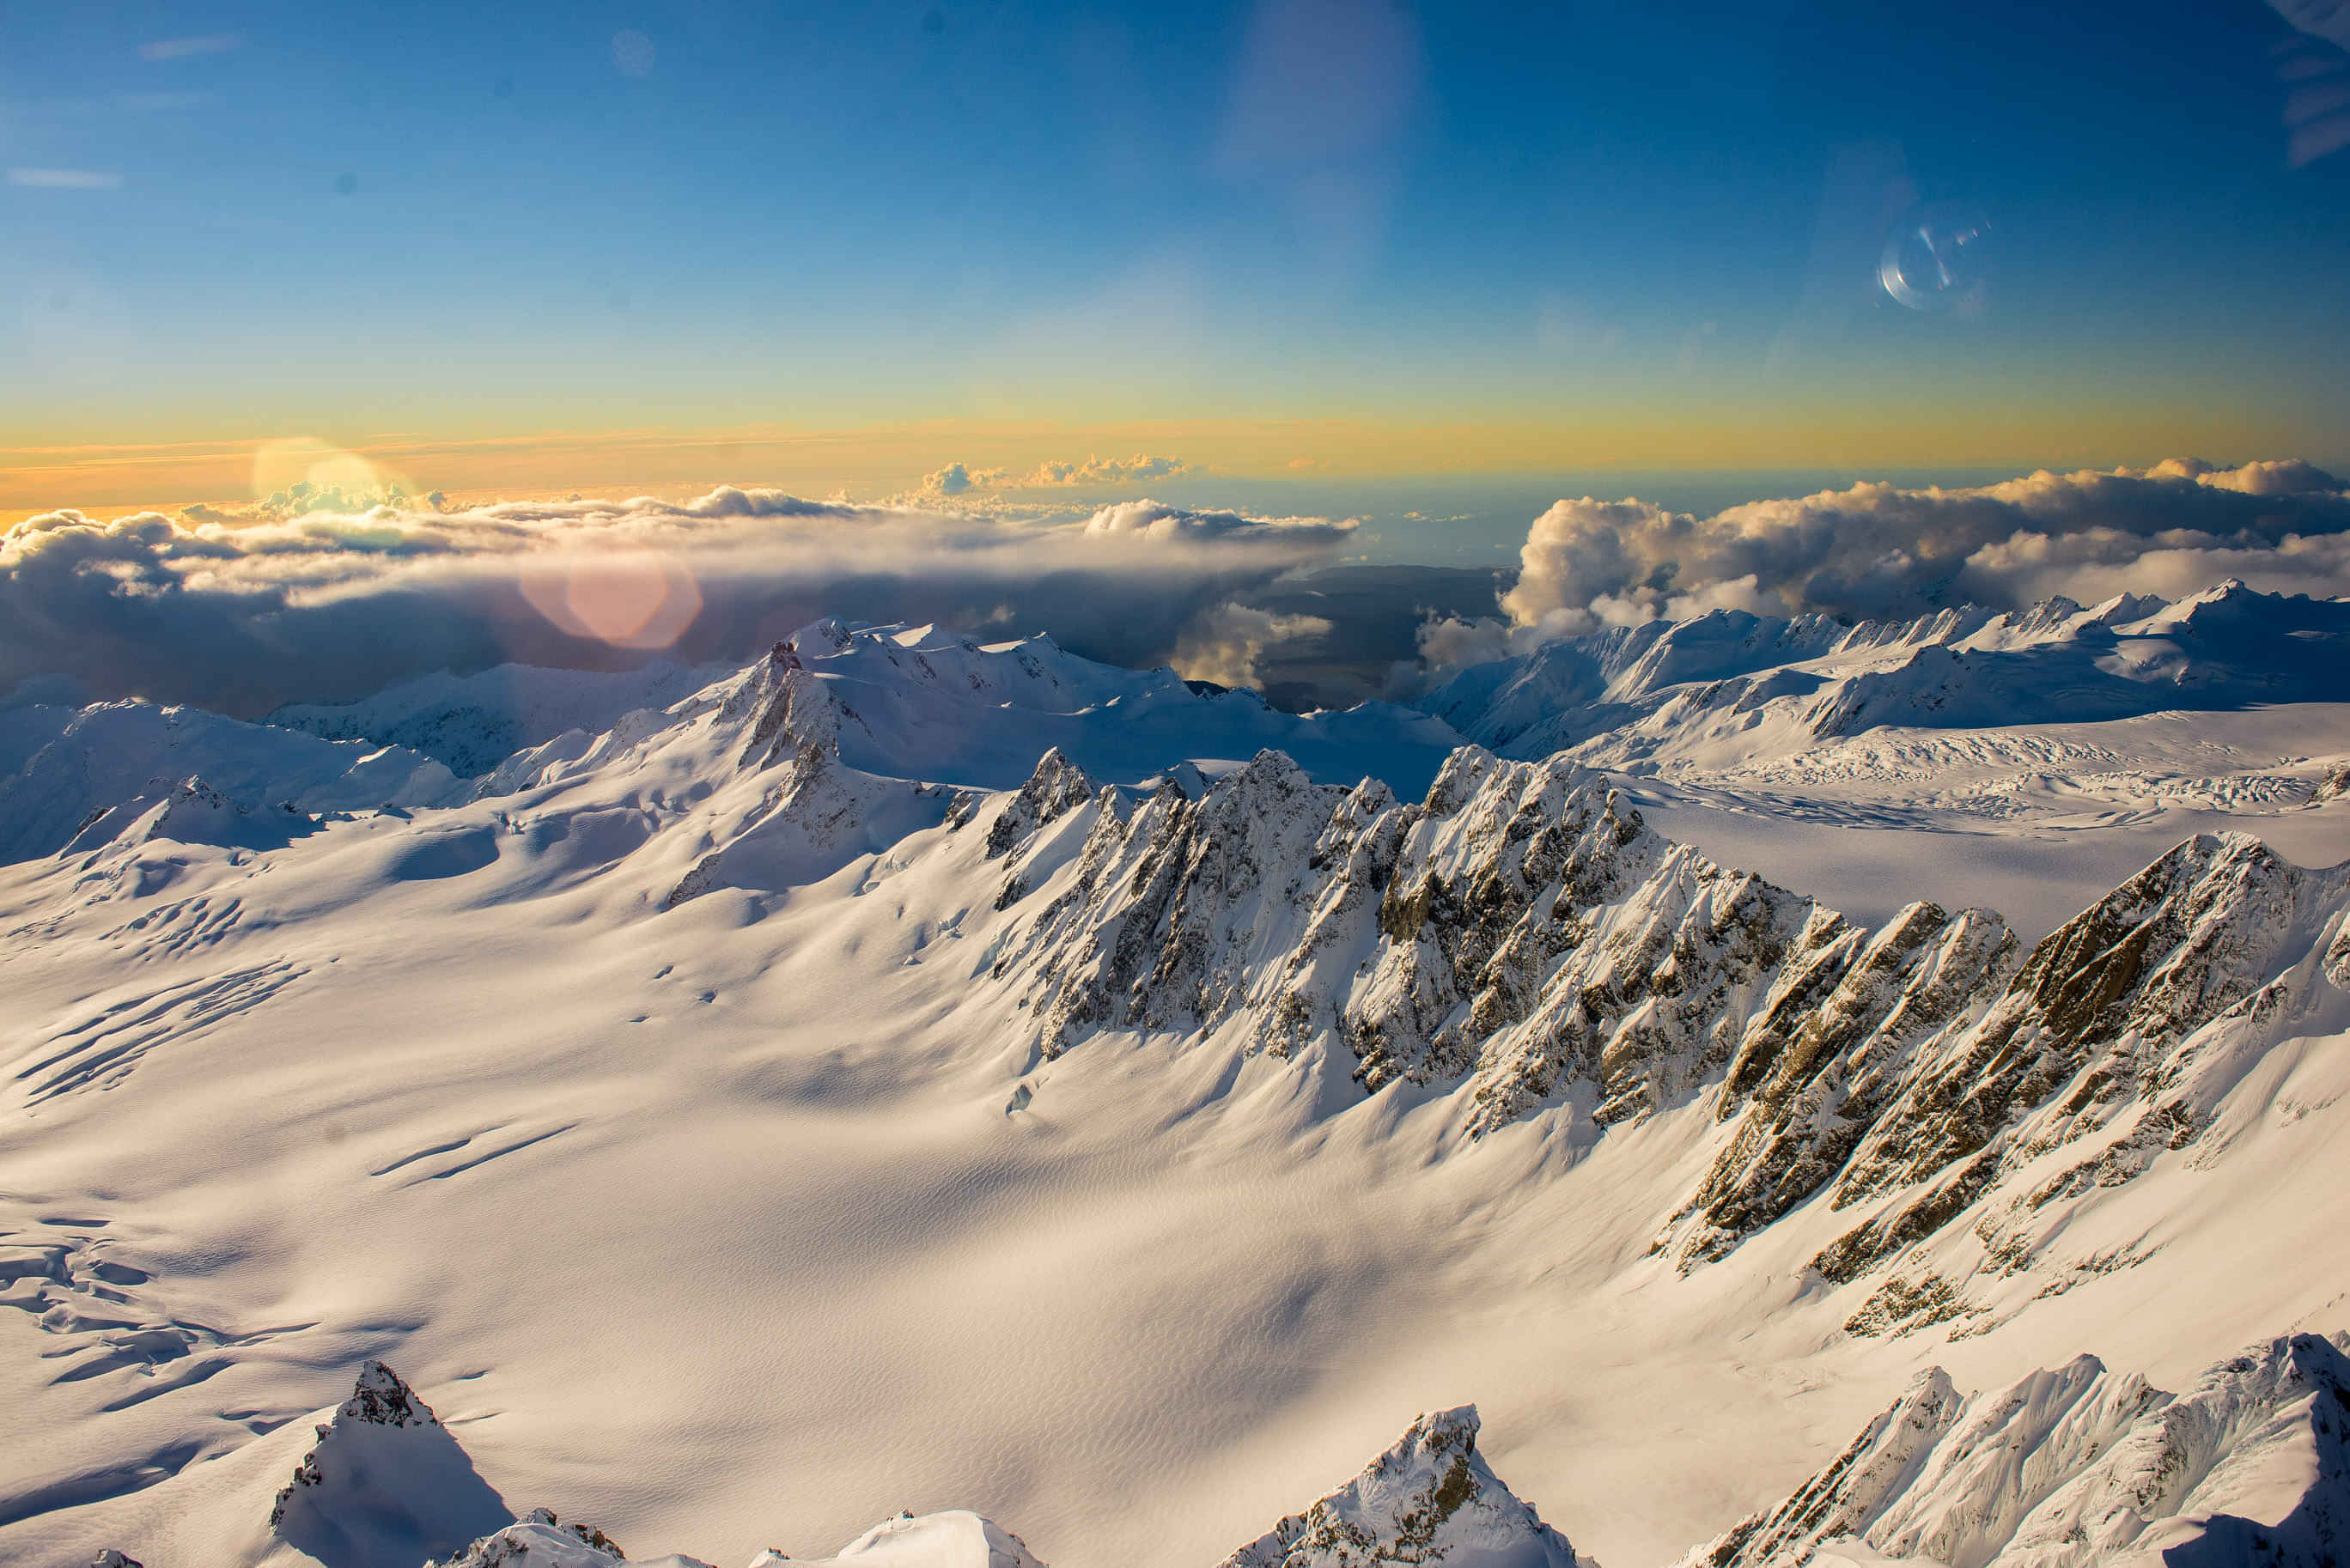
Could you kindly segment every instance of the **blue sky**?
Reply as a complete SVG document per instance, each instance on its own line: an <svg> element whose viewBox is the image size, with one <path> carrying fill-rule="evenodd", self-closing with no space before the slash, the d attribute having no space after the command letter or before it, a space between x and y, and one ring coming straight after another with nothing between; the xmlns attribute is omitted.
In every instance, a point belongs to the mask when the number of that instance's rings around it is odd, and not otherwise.
<svg viewBox="0 0 2350 1568"><path fill-rule="evenodd" d="M1814 466L2148 461L2191 441L2210 456L2350 456L2342 365L2350 361L2350 151L2292 157L2290 94L2344 81L2342 52L2262 5L1887 7L1853 4L1411 7L1384 0L1102 7L912 1L901 5L17 6L0 33L0 350L21 367L0 391L0 424L27 445L219 439L770 425L842 431L929 421L1101 427L1351 419L1371 434L1324 440L1336 470L1375 464L1382 429L1492 426L1483 468L1694 467ZM1984 289L1944 313L1903 309L1875 281L1887 227L1920 203L1989 219L1995 250Z"/></svg>

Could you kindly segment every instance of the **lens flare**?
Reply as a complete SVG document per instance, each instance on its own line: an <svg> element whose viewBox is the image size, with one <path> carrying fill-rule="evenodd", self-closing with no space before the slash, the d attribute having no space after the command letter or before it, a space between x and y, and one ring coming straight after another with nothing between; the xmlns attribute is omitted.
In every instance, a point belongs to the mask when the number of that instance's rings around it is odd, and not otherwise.
<svg viewBox="0 0 2350 1568"><path fill-rule="evenodd" d="M255 500L298 508L309 502L321 510L360 510L380 503L400 504L414 493L406 477L359 454L310 437L265 441L255 450L253 464L252 490Z"/></svg>
<svg viewBox="0 0 2350 1568"><path fill-rule="evenodd" d="M1878 278L1887 296L1913 311L1939 312L1981 300L1985 287L1992 229L1988 217L1968 207L1938 205L1914 211L1895 226L1886 243L1880 261Z"/></svg>
<svg viewBox="0 0 2350 1568"><path fill-rule="evenodd" d="M672 647L700 615L703 600L692 573L676 559L650 550L563 558L525 571L519 580L523 596L542 616L571 636L630 649L650 649Z"/></svg>

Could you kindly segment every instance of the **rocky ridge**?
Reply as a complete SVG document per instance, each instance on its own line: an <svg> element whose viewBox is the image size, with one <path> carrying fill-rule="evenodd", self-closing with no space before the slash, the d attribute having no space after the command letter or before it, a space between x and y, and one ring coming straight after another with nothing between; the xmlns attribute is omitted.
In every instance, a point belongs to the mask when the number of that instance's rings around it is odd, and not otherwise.
<svg viewBox="0 0 2350 1568"><path fill-rule="evenodd" d="M1950 1568L2083 1568L2083 1564L2239 1563L2308 1568L2338 1562L2350 1539L2350 1339L2296 1334L2255 1346L2209 1369L2187 1393L2174 1396L2084 1355L2064 1367L2032 1374L2008 1388L1961 1397L1940 1367L1928 1368L1830 1464L1781 1503L1756 1514L1684 1558L1682 1568L1799 1568L1833 1542L1856 1541L1890 1560L1928 1560Z"/></svg>
<svg viewBox="0 0 2350 1568"><path fill-rule="evenodd" d="M1589 1136L1699 1099L1720 1127L1708 1173L1664 1222L1655 1247L1687 1271L1819 1198L1853 1219L1812 1265L1835 1285L1906 1261L1910 1267L1854 1314L1855 1332L1898 1332L1988 1312L1964 1296L1968 1279L2017 1273L2060 1225L2065 1199L2126 1181L2204 1135L2222 1096L2267 1046L2341 1009L2350 983L2350 875L2297 867L2242 835L2189 839L2026 952L1997 913L1914 903L1877 929L1659 836L1604 779L1561 760L1513 763L1471 747L1454 753L1424 800L1399 804L1383 785L1317 786L1279 753L1263 753L1193 799L1170 784L1139 801L1090 784L1055 757L991 819L988 853L1009 867L996 907L1013 914L990 972L1014 989L1048 1059L1103 1029L1218 1034L1276 1056L1328 1042L1365 1092L1399 1082L1449 1090L1469 1138L1555 1107ZM1957 1227L1967 1256L1927 1259L1923 1247Z"/></svg>

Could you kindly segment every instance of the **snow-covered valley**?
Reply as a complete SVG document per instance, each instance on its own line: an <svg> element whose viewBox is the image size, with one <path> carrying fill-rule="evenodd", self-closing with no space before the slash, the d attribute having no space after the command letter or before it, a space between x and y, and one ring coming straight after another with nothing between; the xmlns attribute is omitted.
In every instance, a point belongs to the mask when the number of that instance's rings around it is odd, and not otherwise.
<svg viewBox="0 0 2350 1568"><path fill-rule="evenodd" d="M1441 1560L1457 1564L1880 1560L2082 1563L2161 1542L2232 1542L2212 1511L2334 1531L2341 1505L2342 1147L2350 1137L2350 607L2232 590L1875 631L1718 616L1470 670L1422 703L1301 715L1024 643L818 622L750 668L594 678L507 670L253 724L133 703L0 713L12 863L0 872L8 1106L0 1121L0 1559L65 1563L115 1547L149 1564L376 1562L269 1519L324 1420L370 1359L397 1367L494 1499L407 1550L446 1555L541 1504L647 1551L733 1564L768 1549L866 1563L1201 1564ZM2196 1476L2068 1557L2052 1499L2126 1490L2148 1417L2210 1406ZM2065 1397L2033 1395L2029 1486L1980 1459L1998 1392L2048 1369ZM2256 1366L2214 1394L2205 1373L2249 1347ZM1830 1470L1860 1434L1868 1486ZM1393 1449L1344 1501L1307 1506Z"/></svg>

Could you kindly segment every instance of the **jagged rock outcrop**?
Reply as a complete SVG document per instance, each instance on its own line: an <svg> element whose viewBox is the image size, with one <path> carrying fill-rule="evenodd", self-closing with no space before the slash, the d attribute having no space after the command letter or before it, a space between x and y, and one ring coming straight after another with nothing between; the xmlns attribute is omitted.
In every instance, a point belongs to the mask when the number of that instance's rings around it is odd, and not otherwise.
<svg viewBox="0 0 2350 1568"><path fill-rule="evenodd" d="M1284 1054L1326 1033L1344 1041L1365 1088L1468 1077L1469 1129L1490 1131L1566 1094L1603 1125L1684 1099L1725 1063L1812 909L1808 901L1658 837L1604 781L1565 764L1505 763L1473 747L1455 753L1421 802L1399 805L1375 781L1350 790L1313 784L1284 755L1265 752L1192 801L1168 788L1127 813L1111 795L1097 797L1074 867L996 961L995 973L1023 979L1047 1056L1098 1028L1211 1030L1240 1018L1252 1048Z"/></svg>
<svg viewBox="0 0 2350 1568"><path fill-rule="evenodd" d="M2341 872L2299 869L2251 837L2225 834L2186 841L2037 945L2004 992L1968 1027L1945 1031L1911 1054L1897 1087L1828 1189L1831 1207L1874 1210L1814 1260L1829 1281L1851 1280L1933 1236L1986 1198L1999 1201L1974 1227L1983 1250L1972 1268L2011 1271L2030 1255L2048 1206L2140 1175L2160 1152L2186 1147L2204 1132L2220 1100L2320 991L2344 989L2328 955L2350 929L2350 891ZM1946 1266L1932 1316L1965 1312ZM2066 1145L2083 1152L2050 1176L2043 1161Z"/></svg>
<svg viewBox="0 0 2350 1568"><path fill-rule="evenodd" d="M1032 834L1095 795L1097 785L1055 748L1045 752L1030 779L1014 794L990 826L985 851L988 860L1000 859L1023 844Z"/></svg>
<svg viewBox="0 0 2350 1568"><path fill-rule="evenodd" d="M1834 1284L1878 1272L1970 1214L1981 1223L1980 1257L1958 1270L1918 1263L1857 1306L1855 1332L1903 1332L1980 1312L1964 1294L1970 1270L2011 1270L2038 1246L2031 1215L2055 1197L2126 1179L2199 1135L2218 1100L2303 998L2350 977L2350 879L2298 868L2241 836L2190 839L2025 953L1996 913L1915 903L1872 932L1807 899L1658 836L1602 778L1563 762L1508 763L1468 747L1453 753L1423 801L1399 804L1382 785L1318 786L1279 753L1263 753L1193 799L1170 785L1134 805L1114 789L1080 802L1074 771L1052 757L995 820L1020 851L997 904L1018 919L997 944L991 972L1017 986L1048 1058L1100 1029L1235 1033L1245 1049L1288 1055L1320 1039L1342 1044L1364 1089L1399 1082L1456 1085L1459 1126L1473 1137L1560 1104L1597 1130L1708 1095L1722 1132L1709 1171L1657 1236L1682 1270L1700 1266L1818 1197L1856 1217L1814 1262ZM2026 1165L2076 1140L2088 1151L2068 1176L2014 1189Z"/></svg>
<svg viewBox="0 0 2350 1568"><path fill-rule="evenodd" d="M1375 1568L1378 1565L1454 1563L1460 1568L1575 1568L1578 1559L1565 1537L1549 1526L1492 1473L1475 1446L1480 1426L1476 1407L1466 1406L1419 1417L1393 1447L1372 1461L1360 1475L1226 1558L1221 1568Z"/></svg>
<svg viewBox="0 0 2350 1568"><path fill-rule="evenodd" d="M2016 966L2017 940L1998 915L1976 909L1950 916L1935 905L1912 903L1873 936L1825 911L1814 914L1727 1068L1716 1113L1735 1127L1690 1205L1701 1218L1682 1244L1682 1265L1719 1258L1750 1233L1787 1214L1838 1174L1904 1085L1918 1052L1980 1013Z"/></svg>
<svg viewBox="0 0 2350 1568"><path fill-rule="evenodd" d="M346 1568L408 1568L497 1528L514 1517L428 1406L382 1361L366 1361L350 1396L317 1431L317 1439L276 1499L267 1523L279 1538L320 1561Z"/></svg>
<svg viewBox="0 0 2350 1568"><path fill-rule="evenodd" d="M2188 1393L2175 1397L2083 1356L2063 1368L2034 1373L2005 1390L1960 1398L1940 1368L1928 1370L1833 1463L1777 1506L1753 1516L1684 1560L1684 1568L1796 1568L1836 1539L1856 1540L1888 1559L1929 1561L1949 1568L2085 1568L2089 1564L2252 1564L2300 1568L2338 1563L2350 1545L2350 1364L2341 1340L2301 1334L2258 1345L2208 1370Z"/></svg>
<svg viewBox="0 0 2350 1568"><path fill-rule="evenodd" d="M143 1564L118 1550L109 1548L99 1551L93 1558L88 1568L143 1568Z"/></svg>

